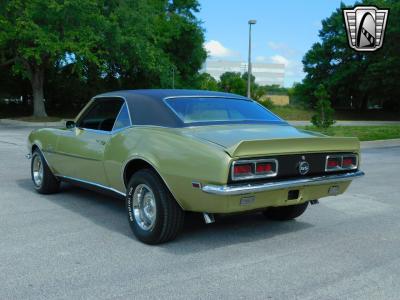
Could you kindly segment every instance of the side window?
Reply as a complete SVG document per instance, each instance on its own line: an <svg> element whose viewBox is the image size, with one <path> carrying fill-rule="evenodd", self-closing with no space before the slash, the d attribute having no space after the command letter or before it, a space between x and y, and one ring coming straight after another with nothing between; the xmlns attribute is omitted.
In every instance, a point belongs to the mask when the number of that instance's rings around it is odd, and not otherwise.
<svg viewBox="0 0 400 300"><path fill-rule="evenodd" d="M78 122L78 127L86 129L90 129L106 131L110 131L112 130L118 114L124 102L120 99L97 99L91 107L89 107L88 112L84 114L82 118Z"/></svg>
<svg viewBox="0 0 400 300"><path fill-rule="evenodd" d="M119 113L116 121L114 125L113 130L116 130L124 128L131 126L131 122L129 114L126 103L124 103Z"/></svg>

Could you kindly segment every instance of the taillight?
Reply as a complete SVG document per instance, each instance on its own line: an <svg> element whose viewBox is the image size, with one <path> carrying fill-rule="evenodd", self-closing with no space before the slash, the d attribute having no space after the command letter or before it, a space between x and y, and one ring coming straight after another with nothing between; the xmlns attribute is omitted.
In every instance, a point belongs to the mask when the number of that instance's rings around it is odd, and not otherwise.
<svg viewBox="0 0 400 300"><path fill-rule="evenodd" d="M357 156L355 155L344 155L342 159L342 168L345 169L356 169L358 167Z"/></svg>
<svg viewBox="0 0 400 300"><path fill-rule="evenodd" d="M256 166L256 173L258 174L262 174L267 173L272 171L273 167L273 163L257 163Z"/></svg>
<svg viewBox="0 0 400 300"><path fill-rule="evenodd" d="M234 161L232 165L231 174L231 179L233 180L256 179L260 178L273 177L277 175L278 169L278 161L274 159L258 159L260 160L254 159L256 160L244 160Z"/></svg>
<svg viewBox="0 0 400 300"><path fill-rule="evenodd" d="M349 154L345 155L331 155L326 157L326 164L325 171L335 171L348 170L357 169L358 165L358 159L357 155L353 154Z"/></svg>
<svg viewBox="0 0 400 300"><path fill-rule="evenodd" d="M238 177L242 176L251 175L252 173L252 164L239 164L234 166L234 176Z"/></svg>
<svg viewBox="0 0 400 300"><path fill-rule="evenodd" d="M328 156L327 159L326 166L326 170L329 171L337 170L341 168L341 163L342 157L340 156Z"/></svg>

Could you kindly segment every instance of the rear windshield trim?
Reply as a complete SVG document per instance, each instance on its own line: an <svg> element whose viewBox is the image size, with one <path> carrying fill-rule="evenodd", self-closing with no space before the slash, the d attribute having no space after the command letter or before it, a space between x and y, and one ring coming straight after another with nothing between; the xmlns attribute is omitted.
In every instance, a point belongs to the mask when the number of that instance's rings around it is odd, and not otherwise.
<svg viewBox="0 0 400 300"><path fill-rule="evenodd" d="M214 125L235 124L269 124L288 125L288 123L275 114L270 111L263 106L258 102L248 98L243 97L225 96L219 96L211 95L213 96L206 95L208 96L198 95L190 95L186 96L169 96L162 99L164 103L174 114L182 123L183 127L200 126ZM266 121L260 120L247 120L217 121L185 122L182 118L170 105L167 100L178 99L184 98L216 98L227 99L251 102L255 103L265 110L269 113L275 116L278 120L270 120Z"/></svg>
<svg viewBox="0 0 400 300"><path fill-rule="evenodd" d="M237 125L244 124L255 124L284 125L289 125L287 122L283 121L268 121L248 120L244 120L242 121L212 121L198 122L184 123L183 126L184 127L207 126L212 125L232 125L239 124Z"/></svg>

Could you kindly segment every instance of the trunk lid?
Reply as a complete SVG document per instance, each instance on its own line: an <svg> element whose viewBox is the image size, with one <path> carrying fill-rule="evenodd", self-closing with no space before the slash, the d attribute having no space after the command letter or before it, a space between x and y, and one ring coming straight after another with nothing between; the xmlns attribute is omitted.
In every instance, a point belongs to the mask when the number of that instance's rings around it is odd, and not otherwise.
<svg viewBox="0 0 400 300"><path fill-rule="evenodd" d="M335 137L328 137L320 134L307 131L299 130L289 125L245 125L230 125L206 126L192 127L183 129L184 134L193 138L204 140L222 146L231 157L248 157L266 155L304 153L349 151L350 152L359 151L359 142L357 138Z"/></svg>

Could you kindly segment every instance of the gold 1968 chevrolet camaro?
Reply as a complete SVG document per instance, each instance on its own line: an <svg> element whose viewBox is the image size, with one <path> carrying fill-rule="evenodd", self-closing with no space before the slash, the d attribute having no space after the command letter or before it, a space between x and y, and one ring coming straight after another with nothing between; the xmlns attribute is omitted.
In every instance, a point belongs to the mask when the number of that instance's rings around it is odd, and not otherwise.
<svg viewBox="0 0 400 300"><path fill-rule="evenodd" d="M268 219L289 220L298 217L305 211L309 203L315 203L319 198L343 193L348 187L352 180L363 175L359 168L360 157L359 142L356 138L338 138L296 129L254 101L239 95L224 93L188 90L127 90L107 93L94 97L84 108L74 121L68 121L65 129L47 128L33 131L28 138L29 156L31 160L31 174L34 186L37 191L45 194L57 192L62 180L101 190L125 197L128 220L133 232L139 240L153 245L175 239L183 225L185 212L202 212L207 223L214 222L214 214L224 214L254 211L261 211Z"/></svg>

